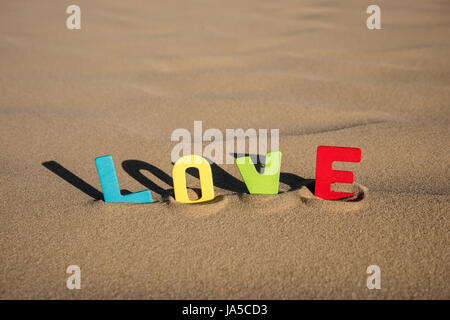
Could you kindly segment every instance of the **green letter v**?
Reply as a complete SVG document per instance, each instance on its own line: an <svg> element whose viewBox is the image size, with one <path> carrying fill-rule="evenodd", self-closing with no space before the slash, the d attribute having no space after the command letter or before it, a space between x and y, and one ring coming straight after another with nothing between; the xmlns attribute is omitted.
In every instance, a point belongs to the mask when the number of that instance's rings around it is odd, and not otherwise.
<svg viewBox="0 0 450 320"><path fill-rule="evenodd" d="M281 152L279 151L267 153L265 162L264 171L262 174L258 173L252 161L250 156L235 159L235 162L242 177L251 195L252 194L277 194L278 190L281 162Z"/></svg>

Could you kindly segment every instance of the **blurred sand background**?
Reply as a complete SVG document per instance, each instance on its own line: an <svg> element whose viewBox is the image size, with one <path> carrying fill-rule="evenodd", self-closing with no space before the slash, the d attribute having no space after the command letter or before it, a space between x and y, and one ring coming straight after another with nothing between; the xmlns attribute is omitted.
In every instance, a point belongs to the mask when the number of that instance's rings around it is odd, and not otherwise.
<svg viewBox="0 0 450 320"><path fill-rule="evenodd" d="M450 106L450 1L375 1L381 8L382 30L370 31L366 27L368 1L259 1L143 1L14 1L0 2L0 124L1 144L0 165L0 298L65 298L141 298L280 299L327 298L361 299L450 298L449 280ZM203 120L203 128L279 128L283 178L278 196L251 196L247 194L235 165L219 165L214 176L218 201L203 205L185 205L161 198L171 188L171 132L179 127L193 131L193 120ZM317 201L304 185L314 179L316 149L320 144L362 148L362 163L335 165L355 172L355 180L365 192L363 198L352 202ZM157 204L108 204L95 200L101 190L94 162L96 156L112 154L121 188L135 192L149 187ZM70 3L81 6L82 30L67 30L65 10ZM66 268L70 265L81 266L82 290L66 289ZM381 268L381 290L366 289L366 268L373 263ZM78 188L59 177L55 171L71 179ZM198 185L198 179L188 177L189 186ZM80 179L75 181L62 167Z"/></svg>

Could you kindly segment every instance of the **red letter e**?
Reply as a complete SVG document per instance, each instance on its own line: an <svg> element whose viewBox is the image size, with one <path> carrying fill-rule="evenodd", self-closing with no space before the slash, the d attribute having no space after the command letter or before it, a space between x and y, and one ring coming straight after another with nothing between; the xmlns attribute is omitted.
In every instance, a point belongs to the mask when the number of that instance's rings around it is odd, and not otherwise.
<svg viewBox="0 0 450 320"><path fill-rule="evenodd" d="M317 147L316 166L315 196L327 200L335 200L355 195L353 193L339 192L335 192L331 190L331 184L336 182L343 183L353 183L354 177L353 172L333 170L332 165L333 161L348 162L361 162L361 149L357 148L324 146Z"/></svg>

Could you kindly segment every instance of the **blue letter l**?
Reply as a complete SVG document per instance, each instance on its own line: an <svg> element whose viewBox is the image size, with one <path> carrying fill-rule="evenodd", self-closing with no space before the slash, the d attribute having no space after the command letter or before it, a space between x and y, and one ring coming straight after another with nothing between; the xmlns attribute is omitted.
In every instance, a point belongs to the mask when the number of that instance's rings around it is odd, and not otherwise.
<svg viewBox="0 0 450 320"><path fill-rule="evenodd" d="M105 202L128 203L153 203L152 196L150 190L144 190L139 192L133 193L126 195L121 194L117 177L112 157L111 155L107 155L96 158L95 161L102 189Z"/></svg>

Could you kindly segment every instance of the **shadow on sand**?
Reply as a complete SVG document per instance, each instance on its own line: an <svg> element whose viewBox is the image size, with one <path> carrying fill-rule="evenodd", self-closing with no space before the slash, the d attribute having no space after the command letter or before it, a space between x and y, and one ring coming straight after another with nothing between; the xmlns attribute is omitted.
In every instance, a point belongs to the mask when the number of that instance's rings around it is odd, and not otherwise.
<svg viewBox="0 0 450 320"><path fill-rule="evenodd" d="M122 168L133 178L151 191L165 197L173 194L173 184L172 177L160 169L153 165L143 161L137 160L127 160L122 162ZM55 161L47 161L42 163L43 166L58 176L84 193L96 200L103 200L103 194L98 190ZM248 190L244 182L236 178L214 163L210 162L213 178L214 185L219 188L237 193L248 193ZM299 189L304 186L308 187L313 194L314 192L314 179L305 179L292 173L280 172L280 182L289 186L292 190ZM141 171L148 171L172 188L166 189L159 186L144 175ZM190 168L185 172L198 179L199 175L198 171L194 168ZM262 164L258 161L255 166L258 171L262 168ZM125 189L121 189L121 194L128 194L132 192ZM243 156L235 154L235 157ZM252 158L256 156L251 155Z"/></svg>

